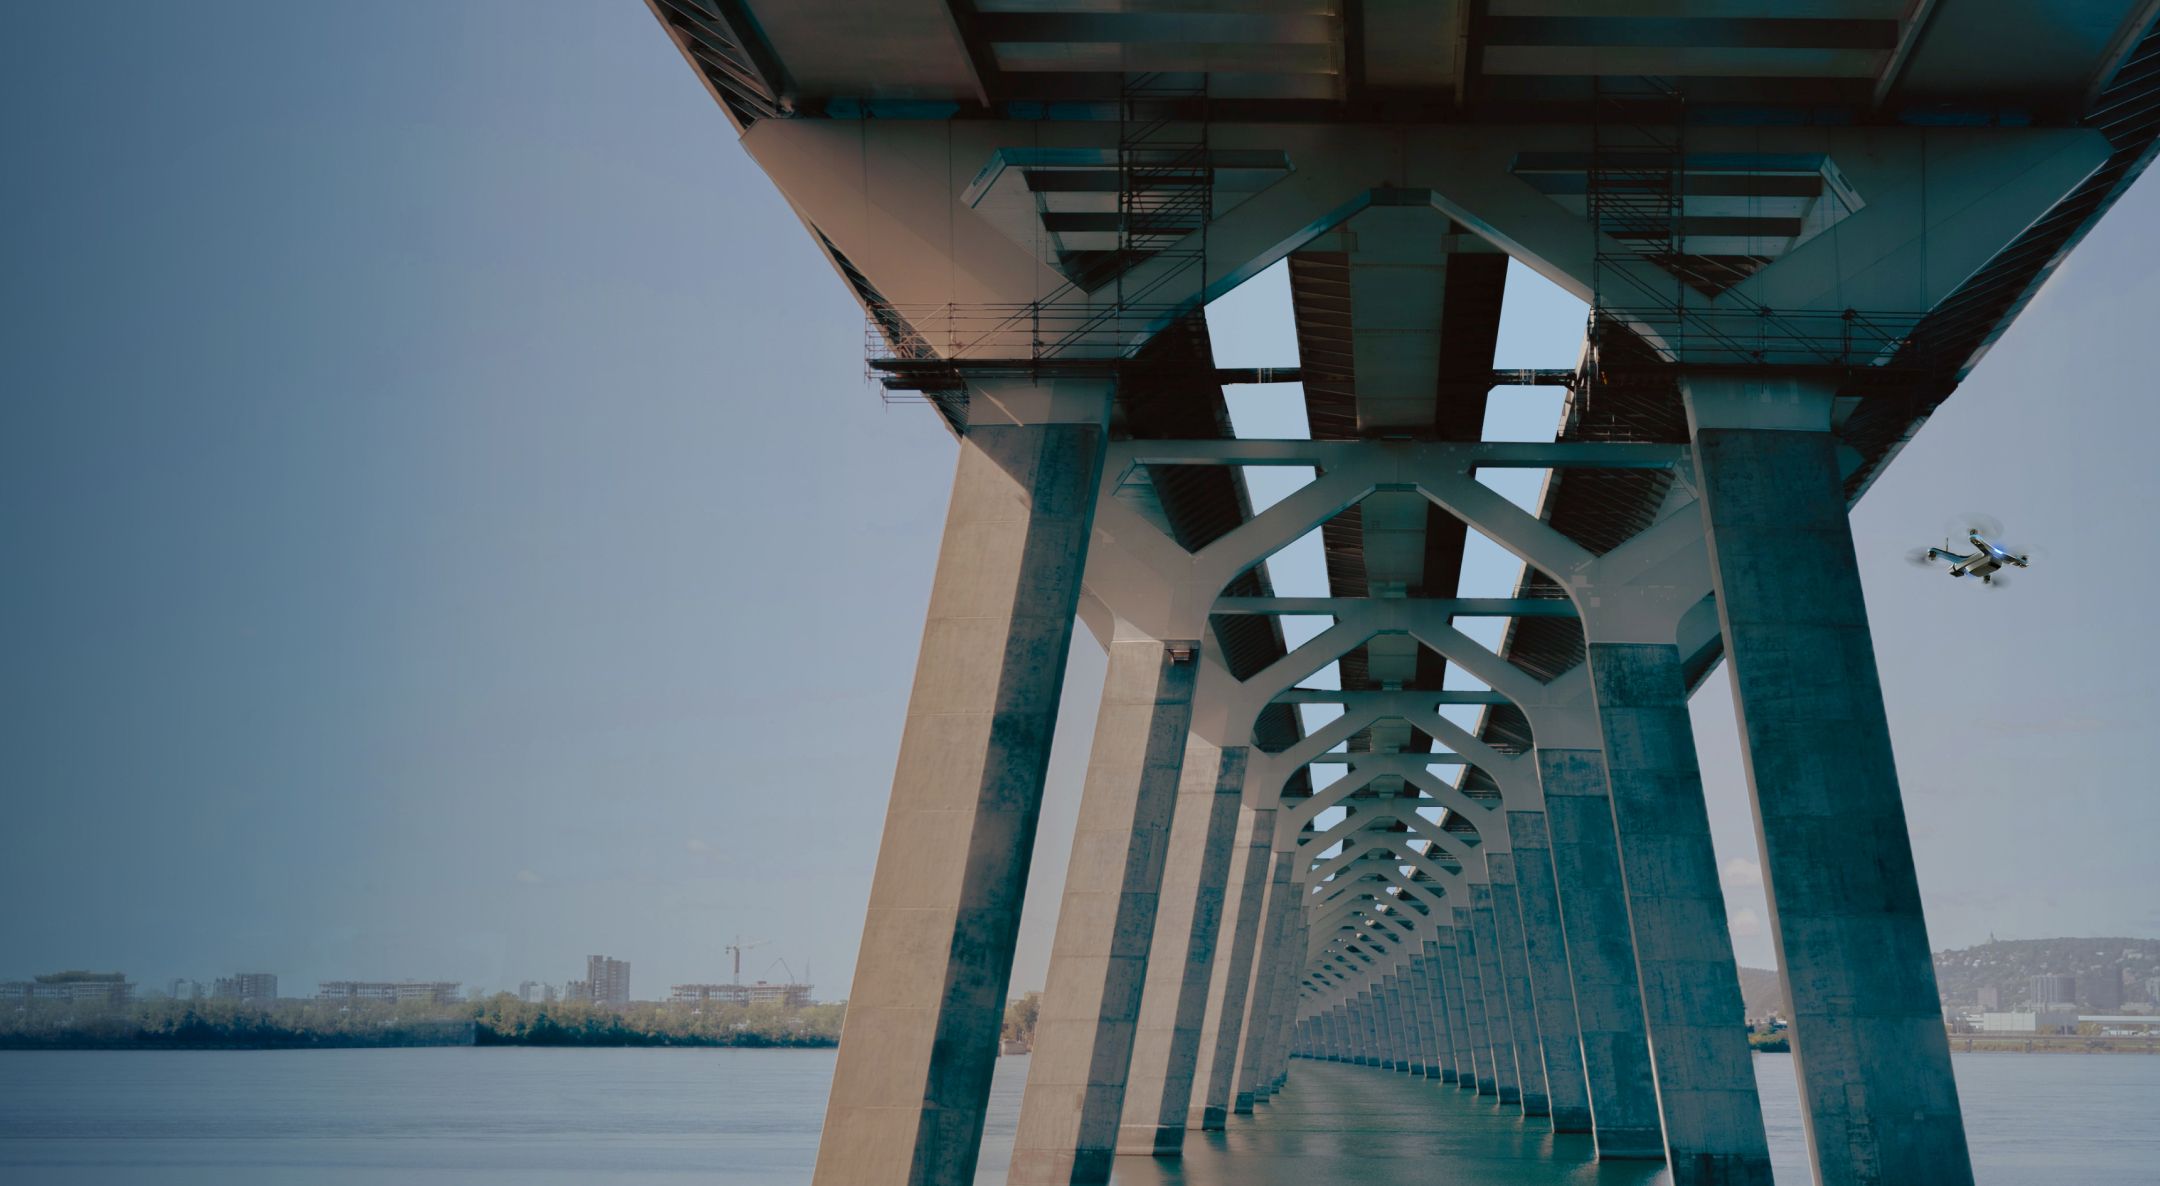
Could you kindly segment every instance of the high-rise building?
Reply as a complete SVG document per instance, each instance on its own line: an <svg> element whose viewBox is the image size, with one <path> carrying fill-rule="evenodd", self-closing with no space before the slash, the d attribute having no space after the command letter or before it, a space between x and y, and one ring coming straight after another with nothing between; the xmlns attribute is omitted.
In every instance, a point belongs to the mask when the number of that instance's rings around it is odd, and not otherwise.
<svg viewBox="0 0 2160 1186"><path fill-rule="evenodd" d="M2101 1013L2114 1013L2120 1011L2124 1002L2123 979L2120 967L2101 969L2096 975L2087 975L2084 990L2085 1002L2093 1011Z"/></svg>
<svg viewBox="0 0 2160 1186"><path fill-rule="evenodd" d="M2031 978L2031 1003L2035 1009L2045 1009L2051 1006L2072 1007L2076 1004L2077 988L2076 977L2062 974L2042 974Z"/></svg>
<svg viewBox="0 0 2160 1186"><path fill-rule="evenodd" d="M588 959L588 975L586 980L590 1000L597 1004L626 1005L630 1002L630 965L628 961L615 959L602 955L590 955Z"/></svg>
<svg viewBox="0 0 2160 1186"><path fill-rule="evenodd" d="M2144 983L2146 1001L2160 1005L2160 975L2147 979Z"/></svg>
<svg viewBox="0 0 2160 1186"><path fill-rule="evenodd" d="M242 972L229 977L220 977L214 981L212 995L213 999L222 999L246 1001L260 1001L275 1000L278 996L278 979L275 974L258 972L253 973Z"/></svg>

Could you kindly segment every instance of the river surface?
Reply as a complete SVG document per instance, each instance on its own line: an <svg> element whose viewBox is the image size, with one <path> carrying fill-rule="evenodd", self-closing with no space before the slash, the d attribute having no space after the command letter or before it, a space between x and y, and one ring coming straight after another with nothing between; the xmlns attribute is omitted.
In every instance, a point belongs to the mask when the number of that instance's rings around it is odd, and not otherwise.
<svg viewBox="0 0 2160 1186"><path fill-rule="evenodd" d="M550 1050L486 1048L267 1052L0 1052L0 1181L13 1186L195 1186L562 1183L651 1185L808 1182L834 1057L831 1051L707 1050ZM2127 1186L2160 1183L2160 1056L1967 1054L1954 1057L1979 1179L1986 1186ZM1617 1166L1558 1169L1547 1158L1524 1158L1522 1126L1451 1090L1374 1071L1298 1062L1283 1102L1192 1148L1185 1165L1137 1166L1121 1180L1201 1184L1271 1180L1256 1164L1309 1145L1316 1102L1339 1100L1360 1119L1393 1110L1396 1135L1431 1181L1459 1180L1438 1170L1455 1157L1476 1183L1654 1182L1663 1176ZM1779 1184L1806 1184L1808 1177L1790 1056L1756 1056ZM1000 1059L979 1183L1000 1183L1011 1146L1026 1058ZM1403 1161L1377 1158L1362 1169L1336 1155L1329 1163L1343 1181L1399 1181ZM1341 1138L1334 1120L1316 1126Z"/></svg>

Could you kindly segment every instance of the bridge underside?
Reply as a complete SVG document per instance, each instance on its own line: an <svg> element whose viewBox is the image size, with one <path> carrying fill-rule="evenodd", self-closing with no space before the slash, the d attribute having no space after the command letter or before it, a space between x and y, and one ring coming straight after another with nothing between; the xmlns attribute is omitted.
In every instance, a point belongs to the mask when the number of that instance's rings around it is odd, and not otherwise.
<svg viewBox="0 0 2160 1186"><path fill-rule="evenodd" d="M1816 1181L1848 1184L1972 1180L1846 512L2151 157L2160 120L2155 4L1860 0L1819 3L1305 0L647 0L866 312L873 368L887 391L928 403L959 439L959 462L817 1170L824 1186L972 1181L1065 660L1077 617L1110 657L1010 1173L1013 1183L1105 1182L1120 1156L1165 1158L1281 1088L1292 1056L1368 1064L1492 1099L1520 1130L1611 1163L1664 1163L1677 1183L1768 1183L1768 1158L1686 703L1722 657L1739 715ZM1574 368L1496 373L1494 349L1510 258L1583 299L1591 315ZM1268 374L1217 369L1201 309L1273 265L1287 266L1296 324L1294 369ZM1309 438L1238 440L1223 383L1299 381ZM1530 382L1566 388L1551 441L1483 441L1494 390ZM1268 557L1315 533L1326 554L1326 597L1278 597ZM1522 561L1509 597L1463 597L1464 548L1480 534ZM1298 473L1304 485L1257 511L1246 479L1254 466ZM1479 478L1505 468L1543 474L1539 499L1520 508Z"/></svg>

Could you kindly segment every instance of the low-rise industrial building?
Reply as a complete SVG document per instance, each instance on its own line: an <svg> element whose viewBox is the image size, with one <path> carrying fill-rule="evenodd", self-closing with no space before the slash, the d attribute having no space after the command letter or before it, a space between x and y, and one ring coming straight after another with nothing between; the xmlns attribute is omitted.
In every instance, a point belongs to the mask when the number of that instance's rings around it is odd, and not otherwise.
<svg viewBox="0 0 2160 1186"><path fill-rule="evenodd" d="M2035 1011L2013 1012L1989 1012L1980 1015L1979 1031L1985 1033L2064 1034L2076 1032L2079 1018L2075 1010L2061 1009L2042 1009Z"/></svg>
<svg viewBox="0 0 2160 1186"><path fill-rule="evenodd" d="M459 999L460 982L374 982L348 981L324 981L319 987L317 998L321 1000L366 1001L397 1003L419 1001L440 1004L456 1003Z"/></svg>
<svg viewBox="0 0 2160 1186"><path fill-rule="evenodd" d="M0 1000L37 1001L114 1006L125 1005L134 999L135 986L127 981L123 973L98 973L70 971L34 977L31 981L0 981Z"/></svg>
<svg viewBox="0 0 2160 1186"><path fill-rule="evenodd" d="M791 1008L804 1007L811 1003L811 985L797 983L775 984L760 981L753 984L689 984L672 986L669 1000L671 1004L705 1005L710 1004L754 1005L771 1003Z"/></svg>

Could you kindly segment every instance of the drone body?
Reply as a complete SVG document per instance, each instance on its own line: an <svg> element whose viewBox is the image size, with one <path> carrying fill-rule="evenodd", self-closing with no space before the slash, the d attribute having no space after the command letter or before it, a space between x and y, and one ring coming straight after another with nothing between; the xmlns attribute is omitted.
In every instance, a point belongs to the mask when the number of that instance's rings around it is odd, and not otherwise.
<svg viewBox="0 0 2160 1186"><path fill-rule="evenodd" d="M1954 579L1977 575L1983 584L1993 585L1997 572L2007 566L2025 568L2029 566L2029 556L2015 554L1985 538L1977 529L1968 531L1967 536L1974 550L1966 555L1943 548L1930 547L1926 551L1925 561L1947 560L1951 562L1949 573Z"/></svg>

